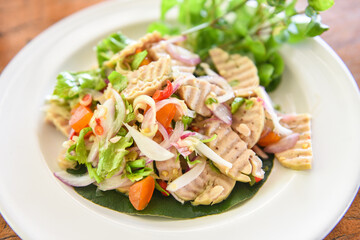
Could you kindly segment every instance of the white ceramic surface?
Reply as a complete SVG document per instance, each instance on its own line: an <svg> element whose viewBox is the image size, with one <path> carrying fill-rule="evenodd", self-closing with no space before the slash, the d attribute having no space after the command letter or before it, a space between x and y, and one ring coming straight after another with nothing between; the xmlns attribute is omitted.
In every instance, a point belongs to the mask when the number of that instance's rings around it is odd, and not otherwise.
<svg viewBox="0 0 360 240"><path fill-rule="evenodd" d="M223 236L237 236L244 239L321 239L332 229L345 212L358 190L360 179L360 95L351 74L339 58L319 37L294 46L284 46L281 51L285 59L286 67L283 82L277 91L271 95L275 103L280 103L286 111L309 112L313 115L313 140L314 160L313 169L309 171L294 171L285 169L276 163L268 180L253 199L223 214L190 220L170 220L161 218L128 216L96 205L84 199L55 179L52 172L57 169L56 157L60 150L63 137L52 127L44 123L42 110L45 97L50 94L60 71L89 69L96 61L93 47L98 41L110 33L121 30L130 37L137 38L145 33L147 24L159 16L159 1L140 0L136 1L109 1L86 9L59 22L32 41L13 59L0 76L0 123L2 127L0 145L0 209L3 216L22 239L103 239L107 238L138 239L218 239Z"/></svg>

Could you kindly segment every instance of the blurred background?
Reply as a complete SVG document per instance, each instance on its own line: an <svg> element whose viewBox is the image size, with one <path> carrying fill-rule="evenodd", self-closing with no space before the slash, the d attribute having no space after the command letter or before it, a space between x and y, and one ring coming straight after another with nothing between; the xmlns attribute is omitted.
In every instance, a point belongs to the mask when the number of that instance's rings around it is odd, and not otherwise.
<svg viewBox="0 0 360 240"><path fill-rule="evenodd" d="M84 8L103 1L104 0L0 0L0 74L13 57L29 42L48 27L65 17ZM345 63L353 75L359 87L360 83L360 0L335 0L335 5L329 10L321 14L324 23L330 26L330 30L322 34L322 38L330 45ZM345 215L325 239L327 240L334 239L340 240L355 239L360 239L360 193L358 192L357 196ZM21 239L12 230L0 215L0 240L10 240ZM306 0L299 0L299 8L306 6Z"/></svg>

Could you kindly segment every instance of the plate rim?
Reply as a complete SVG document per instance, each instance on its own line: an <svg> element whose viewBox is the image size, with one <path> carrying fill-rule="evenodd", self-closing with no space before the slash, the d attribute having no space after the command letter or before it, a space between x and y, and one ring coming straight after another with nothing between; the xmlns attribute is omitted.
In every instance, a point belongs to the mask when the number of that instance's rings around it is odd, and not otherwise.
<svg viewBox="0 0 360 240"><path fill-rule="evenodd" d="M51 32L64 26L70 22L77 18L81 18L87 15L96 10L100 7L105 7L109 5L116 5L120 2L130 2L130 0L112 1L105 2L101 2L91 6L85 8L62 19L51 26L42 32L16 54L16 56L9 62L0 75L0 79L5 78L2 76L7 76L9 72L13 71L15 65L38 43L39 43ZM346 75L347 82L348 80L352 86L351 89L354 90L353 94L357 95L359 101L360 99L360 92L355 80L350 71L345 64L332 48L322 39L320 37L316 37L315 39L307 41L314 41L333 57L339 66L344 72ZM4 202L0 201L0 211L2 215L5 220L18 235L24 238L30 238L32 237L26 233L28 232L23 232L23 229L17 224L14 216L11 216L11 211L3 207L3 203ZM354 190L350 197L348 202L344 209L342 209L341 214L333 224L323 231L323 237L327 235L344 215L352 203L358 191L360 183L360 177L359 175L357 185L354 185ZM9 88L11 84L7 84L2 92L6 93ZM0 101L0 107L5 100L4 96Z"/></svg>

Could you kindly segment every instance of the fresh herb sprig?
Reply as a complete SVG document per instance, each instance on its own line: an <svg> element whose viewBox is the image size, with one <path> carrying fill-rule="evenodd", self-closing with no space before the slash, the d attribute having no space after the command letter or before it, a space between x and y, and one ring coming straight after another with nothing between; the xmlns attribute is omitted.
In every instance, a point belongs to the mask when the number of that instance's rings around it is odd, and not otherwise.
<svg viewBox="0 0 360 240"><path fill-rule="evenodd" d="M334 0L308 0L308 5L304 11L298 11L295 7L297 0L230 0L226 1L220 0L162 0L160 20L151 24L148 30L151 32L156 30L165 35L187 34L186 46L199 55L203 61L210 62L208 51L214 47L219 47L231 53L239 53L250 57L257 64L260 80L260 84L266 87L267 91L272 91L279 85L284 68L284 61L278 51L280 46L285 43L295 43L321 34L330 28L322 23L318 12L327 10L334 4ZM167 12L176 7L178 11L178 23L171 23L167 17Z"/></svg>

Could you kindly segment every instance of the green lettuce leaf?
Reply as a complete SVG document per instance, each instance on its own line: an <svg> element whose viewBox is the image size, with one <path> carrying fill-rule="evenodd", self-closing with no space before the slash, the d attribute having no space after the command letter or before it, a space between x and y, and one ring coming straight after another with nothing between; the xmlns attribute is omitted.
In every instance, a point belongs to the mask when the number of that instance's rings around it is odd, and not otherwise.
<svg viewBox="0 0 360 240"><path fill-rule="evenodd" d="M130 43L130 40L120 32L118 32L112 34L98 43L96 47L96 51L98 63L100 67L102 66L104 62L109 60L114 54L120 51Z"/></svg>
<svg viewBox="0 0 360 240"><path fill-rule="evenodd" d="M85 71L79 72L61 72L58 76L56 85L53 94L61 98L68 100L78 97L82 93L89 89L100 90L107 86L104 80L104 72L100 69L96 69L94 70Z"/></svg>
<svg viewBox="0 0 360 240"><path fill-rule="evenodd" d="M87 162L88 152L86 149L84 137L88 132L92 131L92 128L90 127L86 127L88 128L85 128L80 131L78 139L76 145L76 152L77 160L79 164L84 164Z"/></svg>
<svg viewBox="0 0 360 240"><path fill-rule="evenodd" d="M109 178L120 169L124 156L129 152L125 149L129 147L134 143L131 137L122 137L119 141L115 143L108 142L100 143L99 154L99 162L97 168L97 175L103 178Z"/></svg>
<svg viewBox="0 0 360 240"><path fill-rule="evenodd" d="M77 161L80 164L85 164L87 159L88 153L85 146L85 142L84 137L88 132L92 131L92 129L91 127L87 127L87 128L82 129L79 134L79 136L76 142L77 143L75 143L69 147L66 153L66 159L73 161ZM75 154L72 153L75 152Z"/></svg>

